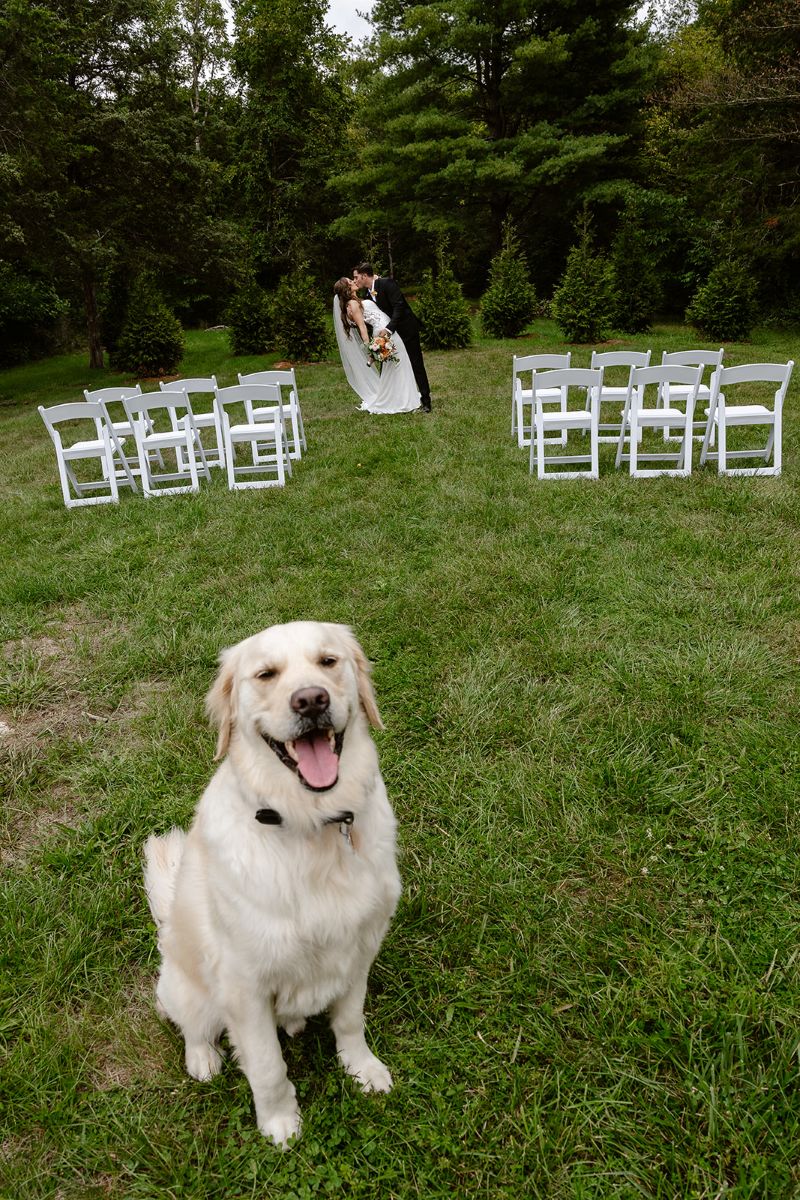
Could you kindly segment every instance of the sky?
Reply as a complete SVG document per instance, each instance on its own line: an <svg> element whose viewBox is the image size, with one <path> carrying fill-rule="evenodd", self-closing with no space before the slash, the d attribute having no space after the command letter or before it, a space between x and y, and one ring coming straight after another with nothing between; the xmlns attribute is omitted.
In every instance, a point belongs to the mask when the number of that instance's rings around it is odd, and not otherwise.
<svg viewBox="0 0 800 1200"><path fill-rule="evenodd" d="M357 15L357 10L362 12L371 10L373 0L330 0L327 23L334 27L337 32L348 34L355 40L361 40L372 31L368 23Z"/></svg>

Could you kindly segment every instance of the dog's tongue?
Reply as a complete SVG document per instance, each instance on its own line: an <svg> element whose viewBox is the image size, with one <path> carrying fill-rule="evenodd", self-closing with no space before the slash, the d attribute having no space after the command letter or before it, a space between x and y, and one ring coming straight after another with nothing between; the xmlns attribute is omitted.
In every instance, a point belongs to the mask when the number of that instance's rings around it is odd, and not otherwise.
<svg viewBox="0 0 800 1200"><path fill-rule="evenodd" d="M327 735L321 732L316 732L294 741L294 749L297 756L298 767L304 779L311 787L327 789L337 782L339 760L330 745Z"/></svg>

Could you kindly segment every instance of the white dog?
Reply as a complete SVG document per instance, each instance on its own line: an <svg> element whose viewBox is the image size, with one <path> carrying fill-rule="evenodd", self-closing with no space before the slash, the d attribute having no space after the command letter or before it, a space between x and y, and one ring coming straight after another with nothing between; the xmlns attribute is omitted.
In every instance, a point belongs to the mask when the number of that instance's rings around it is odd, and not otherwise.
<svg viewBox="0 0 800 1200"><path fill-rule="evenodd" d="M227 755L199 802L191 829L150 837L145 846L145 885L158 932L162 964L156 993L159 1011L180 1027L185 1041L186 1069L197 1080L207 1080L220 1069L219 1038L226 1029L252 1090L259 1130L281 1147L301 1131L300 1113L279 1046L277 1026L298 1034L308 1016L328 1009L340 1061L366 1092L391 1090L391 1074L365 1044L363 1008L369 970L385 934L401 891L396 861L395 820L386 794L368 724L382 728L363 651L347 626L295 621L268 629L223 652L219 674L207 697L207 711L219 728L217 759Z"/></svg>

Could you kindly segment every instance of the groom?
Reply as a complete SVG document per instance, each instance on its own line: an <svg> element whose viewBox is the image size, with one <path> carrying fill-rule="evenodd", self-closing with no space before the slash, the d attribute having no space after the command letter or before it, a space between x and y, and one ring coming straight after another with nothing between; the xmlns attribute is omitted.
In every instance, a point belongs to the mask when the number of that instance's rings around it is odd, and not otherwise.
<svg viewBox="0 0 800 1200"><path fill-rule="evenodd" d="M428 380L419 339L419 322L397 284L391 278L376 276L372 264L364 261L354 268L353 278L358 288L365 288L381 310L390 318L385 327L391 332L397 331L406 347L420 395L420 402L423 412L431 413L430 386Z"/></svg>

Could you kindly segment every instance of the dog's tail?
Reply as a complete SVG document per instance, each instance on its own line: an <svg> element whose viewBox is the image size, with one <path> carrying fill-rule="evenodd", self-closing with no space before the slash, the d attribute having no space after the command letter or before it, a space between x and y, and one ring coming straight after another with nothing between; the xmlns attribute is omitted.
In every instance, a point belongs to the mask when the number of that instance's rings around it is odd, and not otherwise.
<svg viewBox="0 0 800 1200"><path fill-rule="evenodd" d="M177 874L183 854L186 835L182 830L174 828L162 836L151 835L144 845L145 864L144 869L145 888L150 909L159 931L168 919L172 907Z"/></svg>

